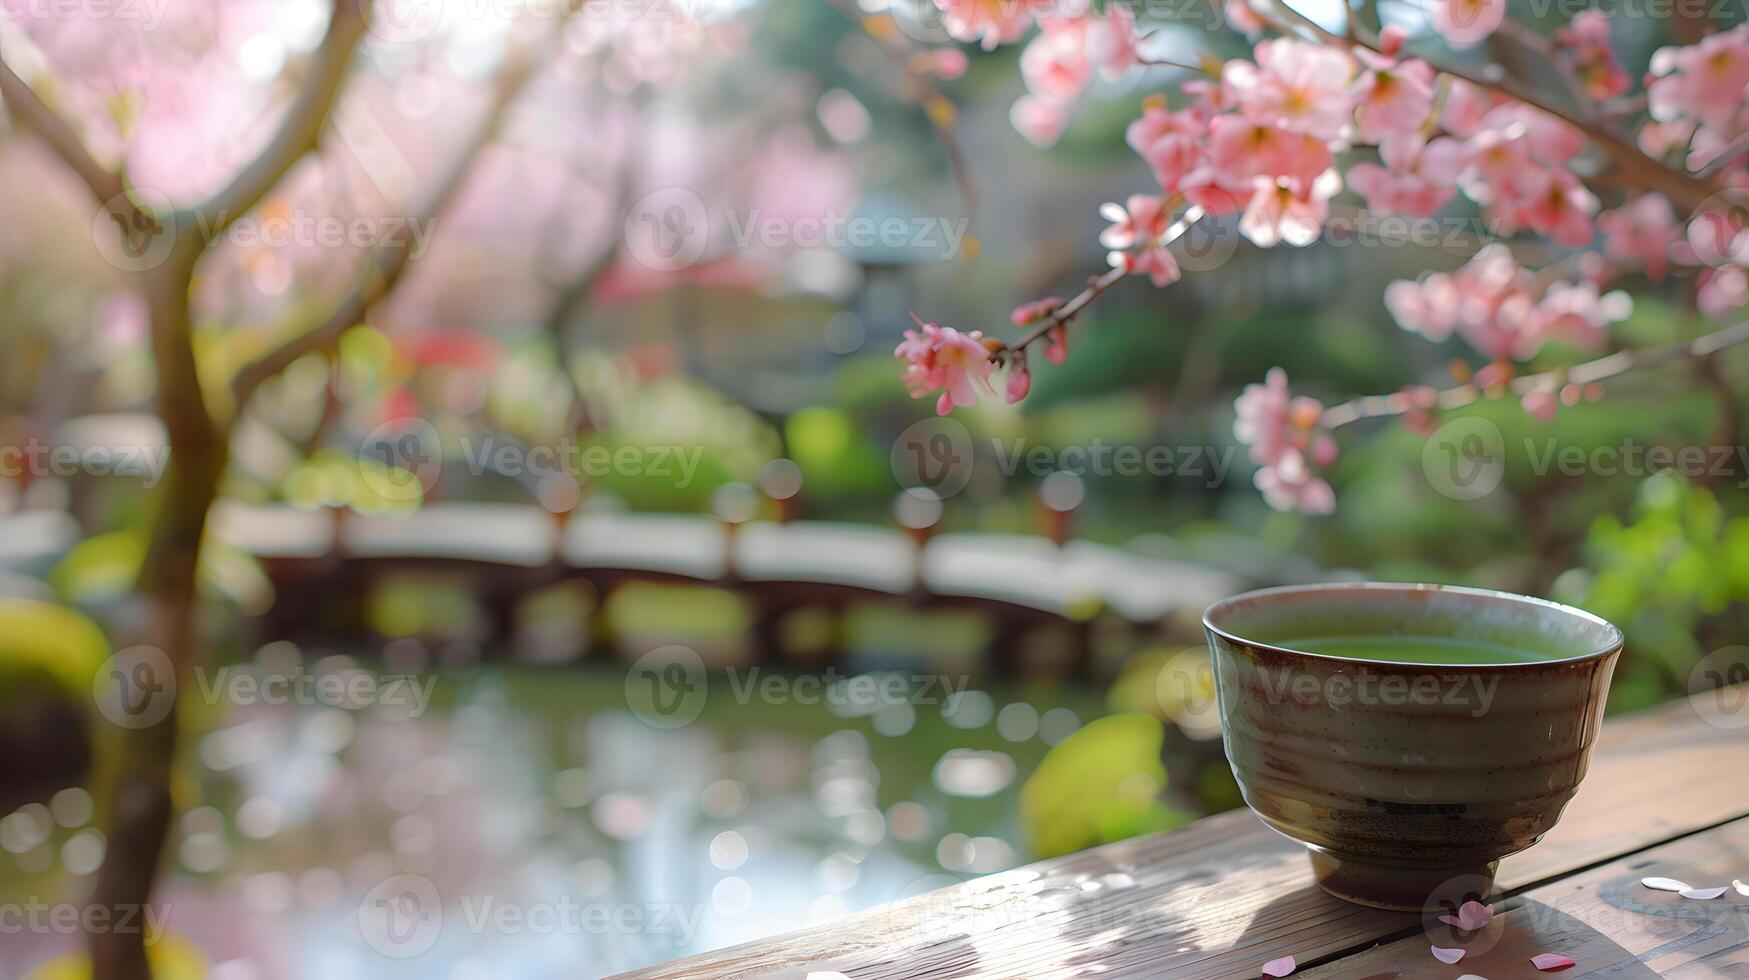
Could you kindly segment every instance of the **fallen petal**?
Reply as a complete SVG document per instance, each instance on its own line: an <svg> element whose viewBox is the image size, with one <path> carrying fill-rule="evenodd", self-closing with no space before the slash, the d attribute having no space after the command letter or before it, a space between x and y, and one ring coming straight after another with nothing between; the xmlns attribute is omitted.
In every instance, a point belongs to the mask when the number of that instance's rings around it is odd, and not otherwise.
<svg viewBox="0 0 1749 980"><path fill-rule="evenodd" d="M1734 880L1733 885L1736 891L1741 895L1749 896L1749 885L1741 880Z"/></svg>
<svg viewBox="0 0 1749 980"><path fill-rule="evenodd" d="M1686 883L1673 879L1661 877L1648 877L1642 879L1642 885L1657 890L1665 891L1680 892L1690 887Z"/></svg>
<svg viewBox="0 0 1749 980"><path fill-rule="evenodd" d="M1459 977L1458 980L1486 980L1488 979L1474 974L1464 974Z"/></svg>
<svg viewBox="0 0 1749 980"><path fill-rule="evenodd" d="M1475 931L1484 928L1494 916L1494 911L1492 905L1485 905L1479 902L1471 901L1463 904L1459 909L1458 916L1461 928L1467 931Z"/></svg>
<svg viewBox="0 0 1749 980"><path fill-rule="evenodd" d="M1575 965L1575 959L1559 954L1545 953L1531 957L1531 963L1537 970L1548 971L1563 969Z"/></svg>
<svg viewBox="0 0 1749 980"><path fill-rule="evenodd" d="M1679 894L1684 898L1698 900L1712 900L1721 896L1730 889L1724 887L1717 887L1704 889L1688 888L1681 890Z"/></svg>
<svg viewBox="0 0 1749 980"><path fill-rule="evenodd" d="M1460 917L1453 915L1443 914L1437 917L1439 921L1455 928L1464 928Z"/></svg>
<svg viewBox="0 0 1749 980"><path fill-rule="evenodd" d="M1272 960L1263 965L1261 972L1263 976L1276 978L1285 977L1293 973L1297 967L1294 956L1289 955Z"/></svg>
<svg viewBox="0 0 1749 980"><path fill-rule="evenodd" d="M1444 964L1455 964L1464 957L1465 953L1463 949L1432 946L1430 948L1433 956Z"/></svg>

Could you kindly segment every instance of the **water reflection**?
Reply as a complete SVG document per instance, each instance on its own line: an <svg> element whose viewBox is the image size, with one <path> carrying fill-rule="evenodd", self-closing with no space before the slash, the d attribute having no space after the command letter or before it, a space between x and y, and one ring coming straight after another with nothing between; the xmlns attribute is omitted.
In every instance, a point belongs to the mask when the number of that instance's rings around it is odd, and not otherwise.
<svg viewBox="0 0 1749 980"><path fill-rule="evenodd" d="M617 671L510 668L431 677L429 709L372 699L310 697L216 708L208 733L190 742L185 810L171 833L169 870L157 894L170 930L194 943L217 978L566 977L603 975L834 919L905 896L918 880L954 881L1011 867L1026 859L1014 817L1019 786L1048 746L1078 725L1076 711L970 689L929 705L845 712L841 702L748 704L715 693L699 721L676 729L655 729L626 709ZM78 901L103 858L104 836L90 825L94 801L80 788L0 817L0 889ZM0 977L22 976L33 964L79 947L77 935L34 935L0 957ZM367 676L353 659L327 656L307 668L316 679ZM288 671L287 649L269 647L252 669Z"/></svg>

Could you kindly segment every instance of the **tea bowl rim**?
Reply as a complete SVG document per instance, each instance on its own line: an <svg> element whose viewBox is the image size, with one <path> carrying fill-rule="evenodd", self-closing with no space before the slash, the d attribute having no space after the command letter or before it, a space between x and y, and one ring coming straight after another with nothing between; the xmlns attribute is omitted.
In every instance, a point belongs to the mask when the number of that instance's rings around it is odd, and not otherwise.
<svg viewBox="0 0 1749 980"><path fill-rule="evenodd" d="M1393 668L1403 667L1447 671L1487 671L1543 668L1553 665L1577 664L1604 658L1620 652L1625 645L1625 636L1619 627L1603 618L1580 608L1538 597L1494 589L1433 583L1363 581L1293 584L1254 589L1217 600L1205 609L1201 620L1205 630L1233 644L1265 651L1343 664L1376 664ZM1575 617L1604 628L1604 645L1585 653L1569 657L1491 664L1442 664L1396 661L1377 661L1313 652L1247 638L1216 624L1212 618L1243 601L1253 601L1279 595L1311 594L1344 591L1374 591L1385 593L1443 592L1480 599L1501 601L1540 607L1551 612Z"/></svg>

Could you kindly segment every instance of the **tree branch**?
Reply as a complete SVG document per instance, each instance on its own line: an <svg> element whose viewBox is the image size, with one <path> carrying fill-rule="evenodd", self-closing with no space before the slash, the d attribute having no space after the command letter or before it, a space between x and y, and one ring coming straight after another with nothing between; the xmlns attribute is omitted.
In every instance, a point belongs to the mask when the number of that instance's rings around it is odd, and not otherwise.
<svg viewBox="0 0 1749 980"><path fill-rule="evenodd" d="M329 351L346 331L363 320L365 314L399 282L414 257L410 239L383 245L368 260L354 289L324 321L241 368L231 383L234 415L240 415L260 385L306 355ZM426 222L439 222L472 173L476 158L498 137L510 107L534 73L534 62L528 59L512 59L499 74L493 97L482 122L417 214Z"/></svg>
<svg viewBox="0 0 1749 980"><path fill-rule="evenodd" d="M1587 385L1600 382L1637 369L1659 365L1686 358L1705 359L1720 351L1749 341L1749 319L1692 340L1658 347L1621 351L1580 364L1515 378L1507 388L1512 394L1522 395L1541 389L1571 384ZM1399 416L1416 407L1409 396L1401 392L1388 395L1363 396L1325 409L1321 421L1325 428L1333 429L1365 419ZM1487 396L1489 392L1471 383L1440 392L1436 407L1446 410L1467 406Z"/></svg>
<svg viewBox="0 0 1749 980"><path fill-rule="evenodd" d="M4 60L0 58L0 96L4 97L13 121L21 128L37 135L63 163L79 177L99 204L127 234L142 229L141 218L146 218L148 224L156 224L127 197L125 182L119 174L105 167L94 158L69 123L45 102Z"/></svg>
<svg viewBox="0 0 1749 980"><path fill-rule="evenodd" d="M303 155L313 149L346 75L349 62L365 30L368 0L334 0L330 24L309 68L309 74L271 141L232 181L194 211L205 220L178 221L176 227L199 237L205 245L231 224L251 211Z"/></svg>
<svg viewBox="0 0 1749 980"><path fill-rule="evenodd" d="M992 359L997 359L1007 352L1023 350L1059 327L1065 327L1083 311L1118 282L1127 277L1129 270L1123 266L1117 266L1090 280L1088 286L1044 317L1030 330L1017 341L992 355ZM1201 206L1192 206L1149 247L1164 247L1179 238L1204 216Z"/></svg>

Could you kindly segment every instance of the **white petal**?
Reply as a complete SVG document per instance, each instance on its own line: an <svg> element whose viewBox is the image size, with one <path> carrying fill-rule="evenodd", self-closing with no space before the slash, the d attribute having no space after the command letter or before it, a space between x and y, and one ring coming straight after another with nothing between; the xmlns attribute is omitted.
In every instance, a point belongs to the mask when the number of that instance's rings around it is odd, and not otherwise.
<svg viewBox="0 0 1749 980"><path fill-rule="evenodd" d="M1648 877L1642 879L1642 885L1657 890L1665 891L1680 892L1691 887L1685 883L1671 878L1659 877Z"/></svg>
<svg viewBox="0 0 1749 980"><path fill-rule="evenodd" d="M1703 889L1691 888L1685 888L1678 893L1684 898L1698 900L1712 900L1721 896L1730 889L1724 887L1716 887Z"/></svg>

